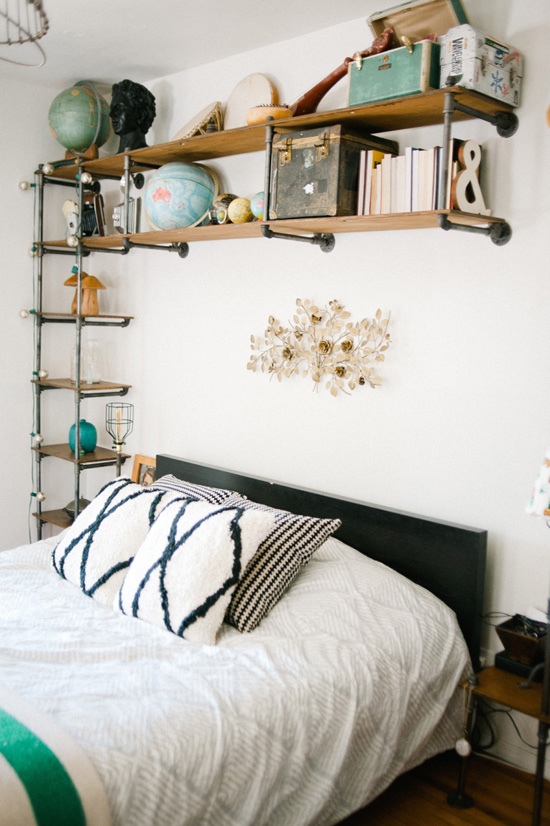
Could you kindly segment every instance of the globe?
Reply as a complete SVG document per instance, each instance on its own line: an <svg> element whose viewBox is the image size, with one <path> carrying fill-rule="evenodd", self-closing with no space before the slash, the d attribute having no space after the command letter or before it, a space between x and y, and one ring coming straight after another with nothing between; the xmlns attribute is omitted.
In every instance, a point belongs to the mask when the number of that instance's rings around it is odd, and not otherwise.
<svg viewBox="0 0 550 826"><path fill-rule="evenodd" d="M250 201L250 208L252 213L258 220L262 220L263 216L264 206L264 192L260 191L253 196Z"/></svg>
<svg viewBox="0 0 550 826"><path fill-rule="evenodd" d="M195 226L208 217L209 209L216 194L217 187L211 173L207 168L197 164L182 162L172 162L161 167L150 176L144 191L144 204L150 222L156 229L167 230Z"/></svg>
<svg viewBox="0 0 550 826"><path fill-rule="evenodd" d="M236 223L245 223L251 221L254 217L251 211L249 199L240 197L231 201L228 207L228 216L231 222Z"/></svg>
<svg viewBox="0 0 550 826"><path fill-rule="evenodd" d="M103 145L109 136L111 129L109 114L109 106L104 98L100 96L99 131L96 137L98 122L98 106L93 87L75 86L63 91L55 97L50 107L48 116L50 128L53 135L65 148L78 152L86 151L94 142L98 147Z"/></svg>

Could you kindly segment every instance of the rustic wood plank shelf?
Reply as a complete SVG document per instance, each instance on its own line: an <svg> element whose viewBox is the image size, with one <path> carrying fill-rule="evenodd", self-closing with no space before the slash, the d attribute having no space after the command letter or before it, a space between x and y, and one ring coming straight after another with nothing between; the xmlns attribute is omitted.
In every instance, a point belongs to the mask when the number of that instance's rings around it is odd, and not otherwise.
<svg viewBox="0 0 550 826"><path fill-rule="evenodd" d="M117 458L117 453L113 450L97 446L94 451L85 453L77 459L74 452L67 443L46 446L34 447L32 449L44 456L52 456L75 464L84 465L92 465L96 463L109 463L116 464ZM121 454L122 462L129 458L129 454Z"/></svg>
<svg viewBox="0 0 550 826"><path fill-rule="evenodd" d="M443 123L443 105L445 92L454 92L457 102L489 115L512 111L512 107L473 91L456 86L374 103L309 114L294 118L277 120L275 129L279 132L297 131L324 125L342 124L365 132L374 133L439 124ZM133 172L147 170L146 164L161 165L175 161L201 161L265 150L265 125L259 124L169 142L107 157L83 162L82 167L97 177L106 176L121 177L124 171L124 154L131 154ZM52 177L74 180L77 169L76 160L67 165L63 162L53 162L55 169ZM472 115L457 111L454 116L456 120L470 119Z"/></svg>
<svg viewBox="0 0 550 826"><path fill-rule="evenodd" d="M522 682L522 678L517 675L492 666L482 670L477 674L478 684L471 689L472 693L476 696L499 704L546 723L550 724L550 715L541 715L542 691L542 684L538 682L532 682L529 688L520 688L517 684ZM461 684L464 690L469 690L467 681Z"/></svg>
<svg viewBox="0 0 550 826"><path fill-rule="evenodd" d="M282 219L265 222L252 222L241 224L210 225L172 230L148 231L126 236L106 236L102 239L92 238L83 238L82 243L85 248L114 247L123 247L123 237L127 237L133 245L159 245L203 241L227 241L262 237L262 223L277 231L307 234L312 233L339 233L434 228L439 226L438 215L447 216L452 223L464 226L477 226L502 222L501 218L448 210L433 210L435 211L397 213L363 216L352 215L348 216ZM43 242L45 246L67 246L66 241Z"/></svg>
<svg viewBox="0 0 550 826"><path fill-rule="evenodd" d="M73 519L62 509L55 509L57 510L44 511L40 513L36 512L32 514L42 522L54 525L63 529L68 527L73 523Z"/></svg>
<svg viewBox="0 0 550 826"><path fill-rule="evenodd" d="M135 317L127 315L112 315L108 314L88 315L70 313L54 312L41 312L36 314L49 319L61 318L64 319L66 318L76 320L77 318L94 320L109 319L131 320Z"/></svg>
<svg viewBox="0 0 550 826"><path fill-rule="evenodd" d="M130 389L131 385L106 381L102 381L92 384L82 384L77 387L75 383L69 378L61 378L51 379L33 379L32 382L46 388L65 389L74 391L78 391L83 393L92 392L96 393L106 391L126 390Z"/></svg>

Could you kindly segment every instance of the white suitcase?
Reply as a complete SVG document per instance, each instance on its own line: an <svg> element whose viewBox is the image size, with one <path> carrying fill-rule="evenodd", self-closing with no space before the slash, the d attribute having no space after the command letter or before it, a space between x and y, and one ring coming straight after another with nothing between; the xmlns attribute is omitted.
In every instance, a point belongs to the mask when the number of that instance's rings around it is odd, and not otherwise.
<svg viewBox="0 0 550 826"><path fill-rule="evenodd" d="M466 23L452 28L440 38L440 86L457 85L476 91L516 107L519 105L523 70L523 57L518 50L494 38L489 37Z"/></svg>

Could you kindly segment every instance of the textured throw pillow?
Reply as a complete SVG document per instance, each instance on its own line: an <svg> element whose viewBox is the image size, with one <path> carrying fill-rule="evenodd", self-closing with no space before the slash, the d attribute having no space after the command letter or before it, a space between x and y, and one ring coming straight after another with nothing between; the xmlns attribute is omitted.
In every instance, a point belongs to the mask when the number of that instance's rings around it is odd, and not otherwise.
<svg viewBox="0 0 550 826"><path fill-rule="evenodd" d="M273 526L273 514L234 507L230 508L186 499L174 499L161 510L130 566L114 605L127 614L156 624L188 640L207 645L215 644L218 631L222 623L234 589L249 561Z"/></svg>
<svg viewBox="0 0 550 826"><path fill-rule="evenodd" d="M181 480L170 474L161 477L152 484L151 487L158 490L170 491L186 498L194 498L214 504L220 504L230 497L236 496L235 492L227 490L200 485Z"/></svg>
<svg viewBox="0 0 550 826"><path fill-rule="evenodd" d="M323 542L341 526L341 519L324 519L298 515L266 506L252 501L233 498L226 503L273 514L275 522L274 526L247 567L233 595L227 612L226 621L243 633L253 630L281 598L301 569L310 559Z"/></svg>
<svg viewBox="0 0 550 826"><path fill-rule="evenodd" d="M147 536L148 531L161 504L173 497L165 492L143 487L124 477L115 480L104 486L88 506L81 512L52 552L52 564L58 574L79 587L85 593L103 604L111 606L134 555Z"/></svg>

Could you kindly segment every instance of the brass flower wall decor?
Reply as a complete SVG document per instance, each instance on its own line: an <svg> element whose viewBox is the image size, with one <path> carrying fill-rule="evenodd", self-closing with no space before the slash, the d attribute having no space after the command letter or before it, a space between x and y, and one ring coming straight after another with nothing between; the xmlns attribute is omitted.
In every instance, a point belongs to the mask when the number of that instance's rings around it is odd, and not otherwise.
<svg viewBox="0 0 550 826"><path fill-rule="evenodd" d="M336 397L340 391L348 394L358 386L378 387L382 380L376 371L377 365L385 360L385 352L392 343L388 332L389 316L383 319L380 308L372 319L365 318L355 323L348 320L350 315L337 300L330 301L326 308L319 308L308 299L304 301L296 299L297 311L288 327L284 327L272 315L268 319L268 325L263 336L251 336L251 348L254 352L246 367L254 372L258 369L281 381L293 375L311 376L316 391L326 377L325 387Z"/></svg>

